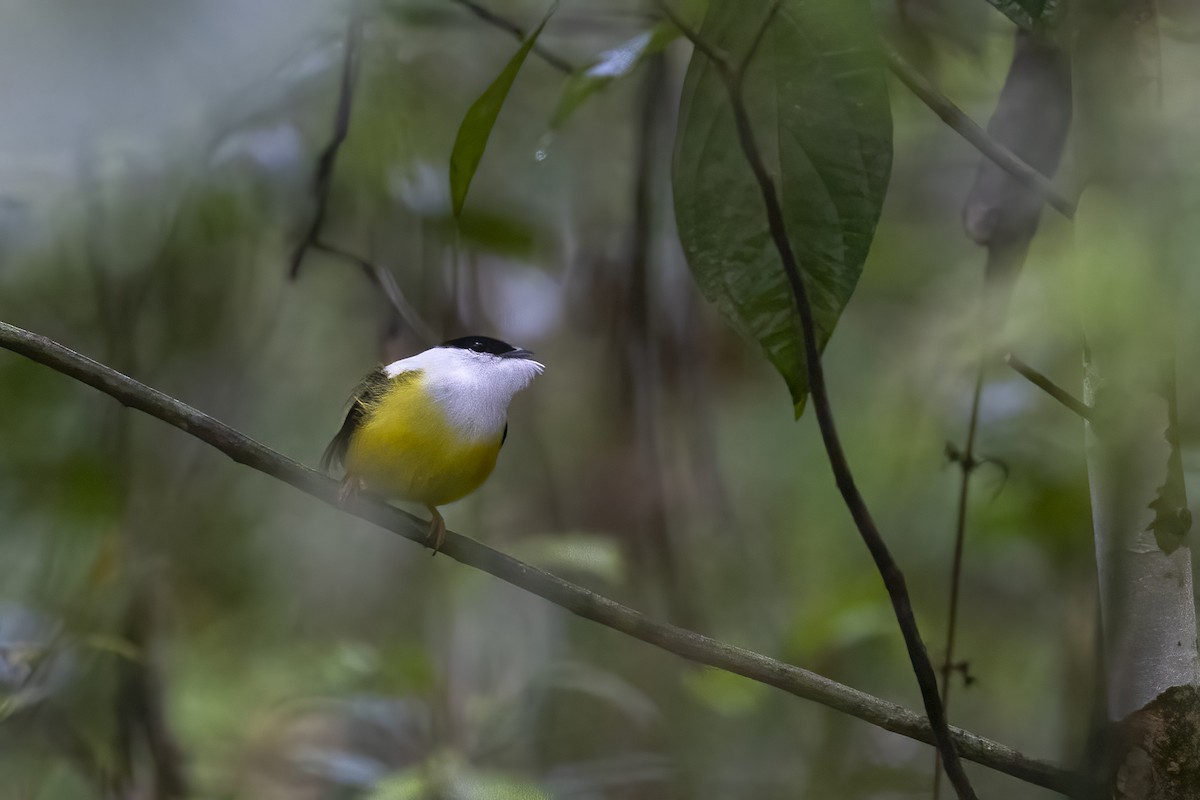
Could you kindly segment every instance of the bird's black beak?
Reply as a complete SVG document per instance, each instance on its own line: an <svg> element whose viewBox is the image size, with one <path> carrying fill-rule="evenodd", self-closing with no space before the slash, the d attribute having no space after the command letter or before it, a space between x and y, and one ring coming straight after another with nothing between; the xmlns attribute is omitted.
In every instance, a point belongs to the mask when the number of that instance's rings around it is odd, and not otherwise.
<svg viewBox="0 0 1200 800"><path fill-rule="evenodd" d="M529 359L534 355L532 351L522 348L515 348L515 349L500 354L500 358L508 358Z"/></svg>

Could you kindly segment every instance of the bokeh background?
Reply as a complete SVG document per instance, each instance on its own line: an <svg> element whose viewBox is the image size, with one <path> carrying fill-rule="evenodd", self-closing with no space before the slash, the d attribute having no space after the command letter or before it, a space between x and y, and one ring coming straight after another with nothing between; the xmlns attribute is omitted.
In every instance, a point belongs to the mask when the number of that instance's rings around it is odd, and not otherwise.
<svg viewBox="0 0 1200 800"><path fill-rule="evenodd" d="M350 3L327 0L211 0L207 2L2 0L0 21L0 319L46 334L232 424L282 453L312 465L337 426L347 393L367 369L463 333L487 333L535 350L548 369L512 406L510 433L494 477L475 495L445 510L449 526L651 614L797 664L915 709L920 701L886 595L834 487L811 413L794 422L786 388L754 346L735 335L696 293L672 228L669 171L677 97L690 49L679 41L551 125L566 79L536 56L527 61L500 117L459 224L451 217L446 167L458 122L516 48L515 40L452 1L398 0L365 4L350 128L334 169L321 241L364 262L310 248L293 280L288 265L314 214L313 171L333 129ZM737 677L696 666L615 633L335 511L65 377L0 351L0 795L18 798L104 798L130 766L137 797L158 797L182 769L190 796L205 798L894 798L929 794L932 749ZM961 231L960 208L980 156L894 81L895 162L888 202L858 290L825 354L838 421L862 490L905 572L934 662L942 656L958 476L945 450L963 442L978 355L976 325L984 253ZM988 460L973 483L958 649L973 681L955 688L951 721L1031 754L1071 765L1083 754L1096 686L1094 556L1080 422L1011 372L989 370L977 449ZM978 121L990 115L1011 54L1013 26L984 2L912 1L876 6L884 33ZM1079 386L1079 334L1067 223L1047 214L1013 297L1004 335L1012 350L1070 388ZM654 6L630 0L564 0L540 41L580 67L654 25ZM997 773L971 766L981 797L1051 797ZM488 6L528 28L544 13L544 4L495 0ZM1170 94L1169 114L1186 126L1195 98ZM1182 370L1183 409L1195 406L1195 384Z"/></svg>

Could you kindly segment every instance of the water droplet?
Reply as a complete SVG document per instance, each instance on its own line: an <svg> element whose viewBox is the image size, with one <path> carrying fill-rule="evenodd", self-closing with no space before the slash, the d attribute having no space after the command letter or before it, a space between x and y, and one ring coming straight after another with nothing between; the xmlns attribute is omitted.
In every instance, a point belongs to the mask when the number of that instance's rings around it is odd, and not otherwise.
<svg viewBox="0 0 1200 800"><path fill-rule="evenodd" d="M554 139L554 135L552 131L547 131L538 141L534 155L536 162L544 162L548 156L550 146Z"/></svg>

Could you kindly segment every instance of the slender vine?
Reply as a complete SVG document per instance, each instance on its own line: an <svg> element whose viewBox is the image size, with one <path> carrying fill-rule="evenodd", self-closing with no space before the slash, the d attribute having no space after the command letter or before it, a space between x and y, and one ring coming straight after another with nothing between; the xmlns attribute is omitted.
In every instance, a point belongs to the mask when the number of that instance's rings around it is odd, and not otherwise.
<svg viewBox="0 0 1200 800"><path fill-rule="evenodd" d="M961 800L973 800L976 796L956 751L938 689L936 674L920 634L903 574L882 537L856 484L837 431L817 341L816 325L808 293L786 230L782 208L774 183L757 144L742 90L744 74L779 6L779 1L773 3L752 40L750 48L735 65L708 44L669 8L664 0L659 4L672 21L693 44L699 54L710 60L726 87L741 148L759 187L766 213L770 234L786 273L800 321L810 389L821 435L839 491L883 581L899 625L943 762L943 768Z"/></svg>

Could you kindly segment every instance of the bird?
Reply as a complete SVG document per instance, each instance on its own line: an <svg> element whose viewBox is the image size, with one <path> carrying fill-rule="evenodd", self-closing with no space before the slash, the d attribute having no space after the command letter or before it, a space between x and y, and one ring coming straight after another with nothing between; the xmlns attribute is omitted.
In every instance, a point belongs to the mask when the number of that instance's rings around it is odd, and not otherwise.
<svg viewBox="0 0 1200 800"><path fill-rule="evenodd" d="M544 365L533 359L533 352L487 336L473 335L450 340L412 356L371 370L352 393L342 426L325 449L319 465L329 475L336 464L344 469L338 500L342 506L364 489L388 499L421 504L432 514L427 539L436 554L444 544L446 525L438 507L457 501L479 488L491 474L508 433L507 414L512 398L544 371Z"/></svg>

